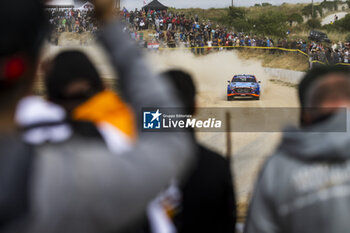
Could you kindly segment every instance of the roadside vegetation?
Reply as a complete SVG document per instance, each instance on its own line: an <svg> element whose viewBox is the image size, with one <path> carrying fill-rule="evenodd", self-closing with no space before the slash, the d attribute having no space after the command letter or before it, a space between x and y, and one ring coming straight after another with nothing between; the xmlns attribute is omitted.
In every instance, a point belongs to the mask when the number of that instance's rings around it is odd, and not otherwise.
<svg viewBox="0 0 350 233"><path fill-rule="evenodd" d="M333 1L326 0L320 3L315 3L313 9L311 4L289 4L285 3L281 5L275 6L268 3L257 4L251 7L231 7L223 9L218 9L214 8L208 9L200 9L196 8L188 9L173 9L171 10L183 12L187 15L192 16L198 15L201 20L211 20L214 24L222 25L235 29L235 31L253 35L266 36L276 39L288 36L292 38L306 39L311 29L315 29L326 32L331 40L338 41L350 40L350 14L343 18L331 24L322 26L321 23L322 18L330 14L342 11L347 11L350 13L350 0L344 1L337 0Z"/></svg>

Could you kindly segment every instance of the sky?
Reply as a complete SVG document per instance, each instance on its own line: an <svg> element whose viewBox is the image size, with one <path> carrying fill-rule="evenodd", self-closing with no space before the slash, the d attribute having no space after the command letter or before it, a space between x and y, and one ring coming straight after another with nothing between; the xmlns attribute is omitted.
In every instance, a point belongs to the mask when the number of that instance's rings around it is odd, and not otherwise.
<svg viewBox="0 0 350 233"><path fill-rule="evenodd" d="M178 8L189 8L193 7L204 8L219 8L226 7L231 5L231 0L158 0L162 3L167 6ZM261 1L257 0L234 0L234 6L250 6L256 3L268 2L274 5L278 5L285 2L290 3L311 3L311 0L265 0ZM134 8L142 8L144 0L121 0L121 6L125 6L128 10L134 10ZM147 4L153 0L145 0ZM317 2L317 0L314 1Z"/></svg>

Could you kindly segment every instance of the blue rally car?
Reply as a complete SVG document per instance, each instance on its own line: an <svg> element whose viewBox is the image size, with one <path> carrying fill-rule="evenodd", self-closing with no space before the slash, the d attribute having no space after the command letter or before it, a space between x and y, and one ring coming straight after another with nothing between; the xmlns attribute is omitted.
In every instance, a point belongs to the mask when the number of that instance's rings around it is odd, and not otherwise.
<svg viewBox="0 0 350 233"><path fill-rule="evenodd" d="M250 97L254 99L259 100L260 98L260 80L259 83L254 75L235 75L232 79L231 81L228 81L227 94L227 99L228 101L232 100L236 97Z"/></svg>

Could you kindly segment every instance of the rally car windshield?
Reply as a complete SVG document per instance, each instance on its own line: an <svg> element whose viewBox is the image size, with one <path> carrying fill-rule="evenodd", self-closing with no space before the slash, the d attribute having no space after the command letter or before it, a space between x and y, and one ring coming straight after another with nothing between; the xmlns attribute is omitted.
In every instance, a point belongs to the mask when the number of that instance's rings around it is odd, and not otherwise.
<svg viewBox="0 0 350 233"><path fill-rule="evenodd" d="M255 78L254 77L246 76L236 76L238 77L234 77L232 80L232 82L256 82Z"/></svg>

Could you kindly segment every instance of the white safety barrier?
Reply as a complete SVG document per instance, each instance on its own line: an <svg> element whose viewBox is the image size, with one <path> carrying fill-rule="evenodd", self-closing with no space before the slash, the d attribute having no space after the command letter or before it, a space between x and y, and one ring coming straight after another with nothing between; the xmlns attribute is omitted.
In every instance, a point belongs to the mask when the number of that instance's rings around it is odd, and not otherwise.
<svg viewBox="0 0 350 233"><path fill-rule="evenodd" d="M265 71L268 75L274 77L272 78L283 82L294 84L296 85L300 83L301 80L305 74L305 72L295 71L285 69L271 68L264 68Z"/></svg>

